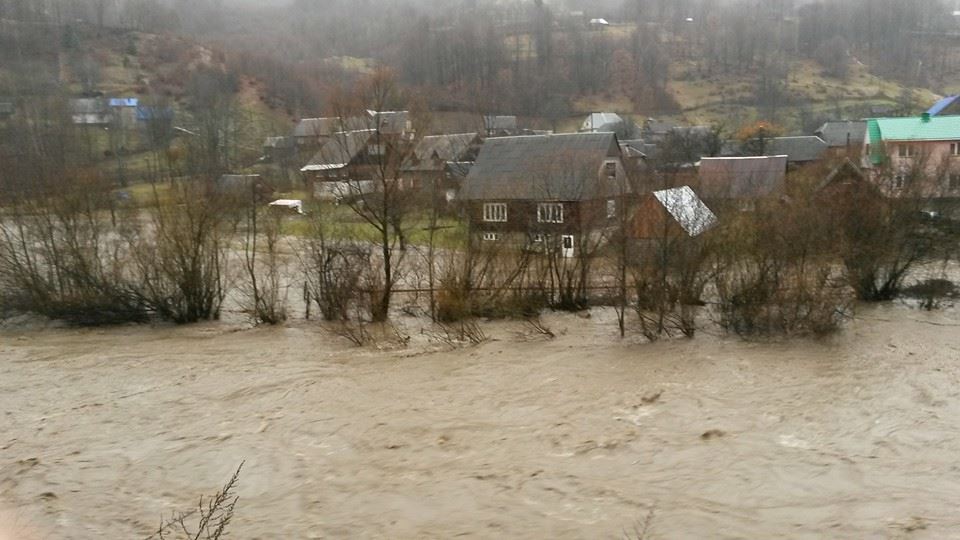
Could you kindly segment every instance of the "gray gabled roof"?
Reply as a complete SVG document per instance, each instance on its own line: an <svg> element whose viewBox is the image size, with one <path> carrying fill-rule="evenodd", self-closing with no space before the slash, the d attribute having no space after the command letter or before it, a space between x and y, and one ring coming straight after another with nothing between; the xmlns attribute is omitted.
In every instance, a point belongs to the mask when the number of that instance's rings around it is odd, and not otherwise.
<svg viewBox="0 0 960 540"><path fill-rule="evenodd" d="M606 160L620 158L620 150L614 133L579 133L495 138L486 140L466 180L459 198L463 200L531 200L577 201L611 196L619 193L621 187L601 176L601 170Z"/></svg>
<svg viewBox="0 0 960 540"><path fill-rule="evenodd" d="M784 191L787 161L787 156L736 157L702 158L699 167L699 193L706 199L751 199L767 197L779 194Z"/></svg>
<svg viewBox="0 0 960 540"><path fill-rule="evenodd" d="M402 169L406 171L415 171L436 170L436 164L432 161L436 158L443 162L454 161L461 161L480 137L475 133L465 133L463 134L448 134L423 137L416 146L411 156L405 160Z"/></svg>
<svg viewBox="0 0 960 540"><path fill-rule="evenodd" d="M766 140L766 150L765 155L770 156L775 156L786 155L789 163L798 163L815 161L821 159L829 147L820 137L814 136L791 136L789 137L777 137Z"/></svg>
<svg viewBox="0 0 960 540"><path fill-rule="evenodd" d="M317 137L327 137L339 132L370 129L374 127L372 120L361 117L349 117L345 118L335 117L326 117L324 118L312 118L302 119L296 126L293 133L294 137L302 138Z"/></svg>
<svg viewBox="0 0 960 540"><path fill-rule="evenodd" d="M327 140L306 166L302 167L301 172L312 172L342 169L350 164L366 147L375 130L366 130L362 131L356 131L336 133Z"/></svg>
<svg viewBox="0 0 960 540"><path fill-rule="evenodd" d="M408 125L410 118L408 111L378 111L368 110L367 113L373 119L375 123L369 127L377 129L384 134L401 134L408 131Z"/></svg>
<svg viewBox="0 0 960 540"><path fill-rule="evenodd" d="M622 117L616 113L604 112L590 114L584 121L579 131L588 132L610 132L615 131L624 125L624 121Z"/></svg>
<svg viewBox="0 0 960 540"><path fill-rule="evenodd" d="M830 148L845 148L848 144L852 147L857 147L862 145L866 139L867 127L867 121L828 121L815 132Z"/></svg>

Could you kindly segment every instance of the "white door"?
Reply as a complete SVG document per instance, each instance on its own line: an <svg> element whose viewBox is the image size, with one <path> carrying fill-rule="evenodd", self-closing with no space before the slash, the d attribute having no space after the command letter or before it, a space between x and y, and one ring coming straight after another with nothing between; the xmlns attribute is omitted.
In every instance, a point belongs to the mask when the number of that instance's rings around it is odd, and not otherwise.
<svg viewBox="0 0 960 540"><path fill-rule="evenodd" d="M561 237L562 247L562 256L565 258L570 258L574 257L574 235L564 235Z"/></svg>

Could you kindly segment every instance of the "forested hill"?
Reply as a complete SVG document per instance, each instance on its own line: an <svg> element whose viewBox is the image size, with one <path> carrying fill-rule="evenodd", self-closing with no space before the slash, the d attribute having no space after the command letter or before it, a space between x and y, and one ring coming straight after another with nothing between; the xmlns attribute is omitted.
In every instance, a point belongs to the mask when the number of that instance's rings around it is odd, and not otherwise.
<svg viewBox="0 0 960 540"><path fill-rule="evenodd" d="M258 81L263 104L285 117L309 116L325 112L334 89L378 65L389 66L436 111L486 112L523 115L548 128L567 129L578 115L597 109L641 116L670 116L691 122L735 124L763 117L800 132L827 118L869 116L873 111L914 112L937 96L960 90L960 18L941 0L567 0L563 1L519 0L295 0L264 3L221 0L0 0L0 18L49 27L45 43L31 43L29 34L4 31L6 56L15 51L20 62L7 62L0 93L12 94L24 88L23 77L36 78L37 72L28 66L36 54L67 58L72 83L89 73L112 74L108 58L132 57L140 69L133 90L142 95L175 95L201 63L179 62L177 49L199 46L239 80ZM169 46L154 65L140 61L143 47L130 44L132 33ZM94 29L96 47L86 47L74 38ZM64 62L58 62L57 75L64 75Z"/></svg>

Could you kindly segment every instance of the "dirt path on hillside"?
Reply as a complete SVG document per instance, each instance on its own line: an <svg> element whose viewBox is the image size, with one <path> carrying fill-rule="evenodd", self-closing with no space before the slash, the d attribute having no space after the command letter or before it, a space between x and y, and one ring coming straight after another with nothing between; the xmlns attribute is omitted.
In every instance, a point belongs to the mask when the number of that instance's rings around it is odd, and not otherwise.
<svg viewBox="0 0 960 540"><path fill-rule="evenodd" d="M178 328L1 330L0 340L0 506L53 539L139 538L150 534L164 512L192 507L199 495L213 493L245 459L234 531L235 538L619 538L653 513L648 538L960 538L960 314L954 311L928 314L899 306L866 312L842 334L825 343L749 344L704 335L696 340L645 345L618 343L609 314L549 317L549 325L561 335L552 341L517 337L515 325L491 324L492 343L459 351L437 351L418 336L407 350L354 349L306 323L279 329L243 330L223 324Z"/></svg>

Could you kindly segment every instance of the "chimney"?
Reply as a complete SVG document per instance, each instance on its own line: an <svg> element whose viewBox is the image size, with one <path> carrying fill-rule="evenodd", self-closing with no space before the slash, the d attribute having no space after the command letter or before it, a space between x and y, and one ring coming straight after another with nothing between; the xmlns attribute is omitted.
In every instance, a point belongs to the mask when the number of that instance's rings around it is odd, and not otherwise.
<svg viewBox="0 0 960 540"><path fill-rule="evenodd" d="M927 123L930 122L931 117L929 112L925 112L921 115L921 119L923 123Z"/></svg>

